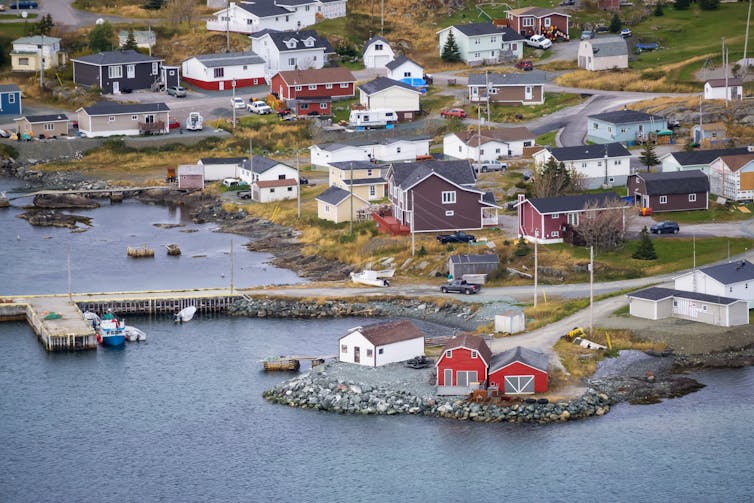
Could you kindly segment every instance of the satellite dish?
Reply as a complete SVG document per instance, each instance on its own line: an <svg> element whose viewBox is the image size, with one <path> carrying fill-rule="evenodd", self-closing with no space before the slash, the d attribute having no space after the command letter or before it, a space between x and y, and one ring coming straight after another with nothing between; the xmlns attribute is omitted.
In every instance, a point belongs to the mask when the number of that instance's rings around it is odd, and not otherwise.
<svg viewBox="0 0 754 503"><path fill-rule="evenodd" d="M101 25L106 21L102 18L98 18L95 23L97 25Z"/></svg>

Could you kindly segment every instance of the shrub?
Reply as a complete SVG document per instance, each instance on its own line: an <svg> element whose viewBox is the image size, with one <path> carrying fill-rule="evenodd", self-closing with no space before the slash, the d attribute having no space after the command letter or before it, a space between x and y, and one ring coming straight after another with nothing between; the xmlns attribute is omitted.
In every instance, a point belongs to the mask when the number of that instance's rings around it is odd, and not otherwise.
<svg viewBox="0 0 754 503"><path fill-rule="evenodd" d="M653 260L657 259L657 255L650 237L646 226L644 226L640 234L640 239L639 244L636 250L632 255L632 258L642 260Z"/></svg>
<svg viewBox="0 0 754 503"><path fill-rule="evenodd" d="M525 256L529 254L531 250L524 238L520 238L517 243L514 252L513 252L515 256L521 257Z"/></svg>
<svg viewBox="0 0 754 503"><path fill-rule="evenodd" d="M424 245L422 245L416 254L420 257L426 256L427 255L427 251Z"/></svg>

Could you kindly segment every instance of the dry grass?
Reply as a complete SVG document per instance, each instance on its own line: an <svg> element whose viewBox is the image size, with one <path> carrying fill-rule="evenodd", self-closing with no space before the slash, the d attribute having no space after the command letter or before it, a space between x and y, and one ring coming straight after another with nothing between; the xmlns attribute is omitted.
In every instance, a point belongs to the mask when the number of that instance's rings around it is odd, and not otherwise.
<svg viewBox="0 0 754 503"><path fill-rule="evenodd" d="M697 86L671 82L663 69L655 71L640 72L633 70L621 70L601 72L592 72L585 70L579 70L562 75L555 80L556 84L567 87L576 87L588 89L595 89L621 91L654 92L694 92L699 90Z"/></svg>

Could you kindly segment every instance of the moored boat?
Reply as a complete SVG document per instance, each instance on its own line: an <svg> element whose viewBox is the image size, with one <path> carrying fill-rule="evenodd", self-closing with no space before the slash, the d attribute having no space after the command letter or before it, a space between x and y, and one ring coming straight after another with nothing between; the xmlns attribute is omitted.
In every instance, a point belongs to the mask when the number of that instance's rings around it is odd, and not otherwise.
<svg viewBox="0 0 754 503"><path fill-rule="evenodd" d="M175 315L175 323L184 323L190 321L193 317L196 311L196 306L190 306L183 309Z"/></svg>
<svg viewBox="0 0 754 503"><path fill-rule="evenodd" d="M136 327L126 325L124 328L124 334L127 341L132 342L136 342L136 341L140 342L146 340L146 335L143 331Z"/></svg>
<svg viewBox="0 0 754 503"><path fill-rule="evenodd" d="M124 344L126 339L125 332L125 324L114 318L107 319L102 319L99 325L99 329L97 333L97 339L102 345L109 346L120 346Z"/></svg>
<svg viewBox="0 0 754 503"><path fill-rule="evenodd" d="M390 276L385 276L383 271L366 270L359 272L351 272L350 276L353 282L372 286L383 287L387 287L391 285L386 277L392 277L392 272Z"/></svg>

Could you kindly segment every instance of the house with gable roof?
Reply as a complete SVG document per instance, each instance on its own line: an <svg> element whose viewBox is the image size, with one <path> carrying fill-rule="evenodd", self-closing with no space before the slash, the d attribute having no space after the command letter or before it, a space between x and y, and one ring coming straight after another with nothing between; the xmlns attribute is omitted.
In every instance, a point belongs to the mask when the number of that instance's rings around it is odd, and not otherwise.
<svg viewBox="0 0 754 503"><path fill-rule="evenodd" d="M720 156L711 163L709 175L711 193L732 201L754 201L754 152L748 152L743 154Z"/></svg>
<svg viewBox="0 0 754 503"><path fill-rule="evenodd" d="M362 53L362 57L365 68L384 68L387 64L395 59L395 54L389 43L384 37L378 36L374 36L365 43Z"/></svg>
<svg viewBox="0 0 754 503"><path fill-rule="evenodd" d="M643 141L659 133L669 132L667 121L664 117L633 110L624 109L587 116L587 141L600 144L616 142L627 143L630 147L633 143Z"/></svg>
<svg viewBox="0 0 754 503"><path fill-rule="evenodd" d="M509 74L491 73L475 73L468 76L468 97L471 102L485 102L510 105L535 105L544 103L544 72L535 70L530 72Z"/></svg>
<svg viewBox="0 0 754 503"><path fill-rule="evenodd" d="M79 130L80 134L85 137L102 137L122 135L157 134L165 134L169 132L168 125L170 121L170 108L164 103L139 103L133 104L109 102L100 102L93 105L80 108L76 111Z"/></svg>
<svg viewBox="0 0 754 503"><path fill-rule="evenodd" d="M15 84L0 84L0 115L20 115L22 112L22 93L20 88Z"/></svg>
<svg viewBox="0 0 754 503"><path fill-rule="evenodd" d="M205 181L217 181L226 178L241 178L240 170L244 163L248 161L248 157L226 157L222 158L216 157L200 158L197 164L203 167ZM251 177L247 176L243 181L250 183Z"/></svg>
<svg viewBox="0 0 754 503"><path fill-rule="evenodd" d="M739 78L728 78L727 80L723 78L724 79L712 79L705 82L704 89L704 99L735 100L743 100L743 80Z"/></svg>
<svg viewBox="0 0 754 503"><path fill-rule="evenodd" d="M747 147L733 148L670 152L659 157L661 172L700 170L709 176L710 170L710 164L719 157L727 155L731 155L744 154L750 152Z"/></svg>
<svg viewBox="0 0 754 503"><path fill-rule="evenodd" d="M400 225L410 228L415 232L433 232L463 230L477 230L487 226L498 225L498 206L492 193L475 188L476 176L470 162L466 160L440 161L431 160L414 162L392 163L387 173L388 194L392 207L392 215Z"/></svg>
<svg viewBox="0 0 754 503"><path fill-rule="evenodd" d="M288 30L297 30L315 24L319 4L318 0L256 0L252 1L230 2L226 8L213 13L212 17L208 18L206 24L208 31L228 31L248 34L267 29L283 31Z"/></svg>
<svg viewBox="0 0 754 503"><path fill-rule="evenodd" d="M115 50L73 58L73 80L75 84L90 87L96 86L100 88L103 94L118 94L125 90L133 90L150 89L161 81L161 70L164 60L160 58L145 55L133 50Z"/></svg>
<svg viewBox="0 0 754 503"><path fill-rule="evenodd" d="M263 30L250 35L251 49L265 61L264 70L265 77L269 79L279 72L284 71L320 69L326 66L331 55L335 53L327 38L320 36L313 30L285 31Z"/></svg>
<svg viewBox="0 0 754 503"><path fill-rule="evenodd" d="M486 387L488 371L493 357L489 347L482 337L469 333L465 333L449 339L444 345L440 356L435 363L436 369L437 395L464 395L475 389Z"/></svg>
<svg viewBox="0 0 754 503"><path fill-rule="evenodd" d="M547 393L549 380L548 365L548 357L543 353L522 346L518 346L492 356L488 373L488 389L497 389L508 395Z"/></svg>
<svg viewBox="0 0 754 503"><path fill-rule="evenodd" d="M352 72L344 67L328 67L319 69L280 71L271 78L271 90L277 93L279 98L286 101L307 98L313 99L320 98L333 99L354 97L356 79Z"/></svg>
<svg viewBox="0 0 754 503"><path fill-rule="evenodd" d="M406 82L404 79L424 79L424 68L416 62L405 56L401 55L386 64L385 67L388 70L387 77L394 80Z"/></svg>
<svg viewBox="0 0 754 503"><path fill-rule="evenodd" d="M453 132L446 134L443 139L443 155L459 159L470 159L475 161L484 162L492 161L513 156L523 156L524 148L534 146L536 137L527 127L506 127L482 130L480 134L477 128L471 128L466 131L457 133Z"/></svg>
<svg viewBox="0 0 754 503"><path fill-rule="evenodd" d="M67 52L60 47L61 38L46 36L36 35L17 39L12 42L12 49L10 53L11 59L11 67L14 72L36 72L40 70L41 66L40 56L44 64L44 68L48 70L65 64L67 60Z"/></svg>
<svg viewBox="0 0 754 503"><path fill-rule="evenodd" d="M420 109L420 100L421 92L408 84L385 77L380 77L358 86L360 103L366 110L387 109L395 111L400 121L413 120Z"/></svg>
<svg viewBox="0 0 754 503"><path fill-rule="evenodd" d="M447 43L448 37L452 33L460 54L461 60L470 65L476 65L484 63L497 63L523 58L524 38L516 31L507 27L501 27L491 23L468 23L470 24L453 25L437 32L438 38L439 52L440 56Z"/></svg>
<svg viewBox="0 0 754 503"><path fill-rule="evenodd" d="M51 114L47 115L29 115L15 119L17 135L28 135L37 138L55 138L59 136L67 136L69 131L69 118L64 114Z"/></svg>
<svg viewBox="0 0 754 503"><path fill-rule="evenodd" d="M754 264L747 260L739 260L731 262L698 268L682 274L674 278L674 289L701 293L708 295L722 296L747 301L749 309L754 308Z"/></svg>
<svg viewBox="0 0 754 503"><path fill-rule="evenodd" d="M370 203L349 191L334 185L332 185L315 198L317 202L317 210L319 219L331 221L335 223L339 223L359 220L361 215L365 215Z"/></svg>
<svg viewBox="0 0 754 503"><path fill-rule="evenodd" d="M296 169L282 162L262 156L252 156L251 163L248 158L244 158L239 170L239 178L251 186L251 199L263 203L288 199L294 199L298 198L299 182L298 173Z"/></svg>
<svg viewBox="0 0 754 503"><path fill-rule="evenodd" d="M627 178L630 173L630 153L621 143L608 143L600 145L586 145L556 148L543 148L532 155L538 170L552 158L559 162L563 162L566 168L574 171L583 177L584 188L593 189L608 186L625 185Z"/></svg>
<svg viewBox="0 0 754 503"><path fill-rule="evenodd" d="M337 143L314 145L310 147L310 158L312 166L316 168L328 168L335 162L358 161L385 162L414 160L429 155L429 147L431 138L423 136L409 137L387 138L375 141L365 141L350 143Z"/></svg>
<svg viewBox="0 0 754 503"><path fill-rule="evenodd" d="M225 53L206 54L194 56L183 61L181 65L181 71L185 82L205 90L231 90L234 82L236 88L251 87L266 84L264 69L264 60L253 52L231 52Z"/></svg>
<svg viewBox="0 0 754 503"><path fill-rule="evenodd" d="M749 311L747 302L742 300L724 296L706 294L698 292L659 287L650 287L627 294L629 305L629 315L654 320L672 317L725 327L749 324Z"/></svg>
<svg viewBox="0 0 754 503"><path fill-rule="evenodd" d="M339 361L372 367L376 367L392 363L405 361L420 355L424 355L424 340L425 334L409 320L402 320L390 322L373 324L363 327L355 327L349 330L347 334L340 338L338 356Z"/></svg>
<svg viewBox="0 0 754 503"><path fill-rule="evenodd" d="M384 175L387 170L387 166L367 161L347 161L332 163L329 172L329 185L336 186L353 194L365 201L373 201L383 199L386 192Z"/></svg>
<svg viewBox="0 0 754 503"><path fill-rule="evenodd" d="M565 38L567 41L570 37L569 27L570 15L549 8L529 6L507 11L506 16L508 26L516 32L526 37L530 37L535 34L547 36L551 38L560 37Z"/></svg>
<svg viewBox="0 0 754 503"><path fill-rule="evenodd" d="M532 240L542 244L561 243L571 230L577 227L583 218L587 217L592 213L615 210L621 210L623 214L623 228L626 224L625 211L629 208L624 201L614 192L528 199L523 195L519 195L516 205L518 212L518 235L528 240Z"/></svg>
<svg viewBox="0 0 754 503"><path fill-rule="evenodd" d="M652 173L638 173L629 175L626 185L627 195L634 198L634 204L642 208L651 208L653 213L663 212L708 209L710 184L708 176L700 170Z"/></svg>
<svg viewBox="0 0 754 503"><path fill-rule="evenodd" d="M628 68L628 46L625 39L619 36L607 36L583 40L579 44L578 54L577 58L579 67L591 71L596 71Z"/></svg>

